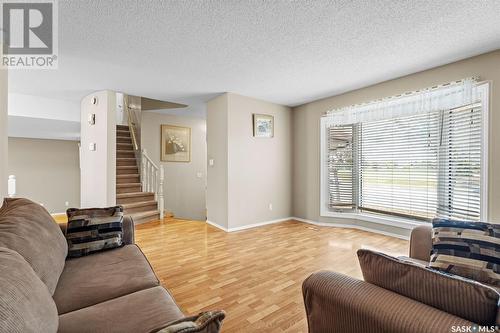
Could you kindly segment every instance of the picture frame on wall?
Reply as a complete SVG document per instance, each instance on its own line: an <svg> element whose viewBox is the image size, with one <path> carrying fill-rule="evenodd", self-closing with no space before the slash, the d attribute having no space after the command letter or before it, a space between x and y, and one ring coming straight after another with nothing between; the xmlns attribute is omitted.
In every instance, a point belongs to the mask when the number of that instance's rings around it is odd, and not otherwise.
<svg viewBox="0 0 500 333"><path fill-rule="evenodd" d="M191 128L179 126L163 124L161 127L161 161L168 162L191 162Z"/></svg>
<svg viewBox="0 0 500 333"><path fill-rule="evenodd" d="M259 138L274 138L274 116L270 115L260 114L253 114L253 136Z"/></svg>

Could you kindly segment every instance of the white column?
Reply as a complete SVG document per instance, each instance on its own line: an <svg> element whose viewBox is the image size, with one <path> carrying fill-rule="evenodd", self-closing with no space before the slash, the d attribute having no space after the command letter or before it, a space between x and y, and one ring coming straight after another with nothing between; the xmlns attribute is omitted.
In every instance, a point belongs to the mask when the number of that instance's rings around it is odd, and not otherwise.
<svg viewBox="0 0 500 333"><path fill-rule="evenodd" d="M80 157L81 173L81 207L101 207L112 206L116 204L116 92L111 91L99 91L84 97L81 103L81 153ZM89 116L95 113L95 124L89 123Z"/></svg>

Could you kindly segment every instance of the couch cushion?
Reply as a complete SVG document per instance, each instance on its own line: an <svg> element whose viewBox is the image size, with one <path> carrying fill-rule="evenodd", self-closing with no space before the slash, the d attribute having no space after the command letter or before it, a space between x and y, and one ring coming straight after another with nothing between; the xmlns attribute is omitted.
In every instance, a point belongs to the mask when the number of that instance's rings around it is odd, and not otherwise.
<svg viewBox="0 0 500 333"><path fill-rule="evenodd" d="M491 285L500 287L500 224L494 224L479 222L469 222L440 219L433 220L432 241L432 252L429 267L445 272L458 275Z"/></svg>
<svg viewBox="0 0 500 333"><path fill-rule="evenodd" d="M68 260L53 296L60 314L76 310L147 288L158 286L159 282L144 255L136 245L127 245L123 247L97 253L87 256Z"/></svg>
<svg viewBox="0 0 500 333"><path fill-rule="evenodd" d="M0 332L56 332L58 327L58 321L57 310L53 300L46 286L35 273L31 267L20 254L12 250L5 248L0 248Z"/></svg>
<svg viewBox="0 0 500 333"><path fill-rule="evenodd" d="M169 322L180 319L184 316L168 292L162 287L158 286L153 288L143 290L75 311L64 314L60 316L59 329L60 333L78 333L91 332L123 333L132 332L130 333L154 332L166 326Z"/></svg>
<svg viewBox="0 0 500 333"><path fill-rule="evenodd" d="M4 200L3 206L0 209L0 247L4 247L9 248L21 254L24 258L31 266L40 279L46 284L51 294L53 294L62 271L64 267L67 253L67 245L66 240L59 227L47 211L40 205L26 199L9 199Z"/></svg>
<svg viewBox="0 0 500 333"><path fill-rule="evenodd" d="M487 326L495 325L500 295L495 289L481 284L475 281L442 273L408 261L402 260L377 252L362 249L357 251L360 264L365 281L441 310L478 324Z"/></svg>

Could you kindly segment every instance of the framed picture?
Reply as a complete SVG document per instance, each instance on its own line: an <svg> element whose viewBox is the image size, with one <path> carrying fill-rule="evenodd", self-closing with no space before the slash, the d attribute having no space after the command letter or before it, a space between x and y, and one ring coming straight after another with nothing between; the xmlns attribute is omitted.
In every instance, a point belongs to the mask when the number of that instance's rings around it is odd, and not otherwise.
<svg viewBox="0 0 500 333"><path fill-rule="evenodd" d="M253 114L253 133L254 137L267 138L272 138L274 135L274 117L271 115L257 114Z"/></svg>
<svg viewBox="0 0 500 333"><path fill-rule="evenodd" d="M161 125L161 161L172 162L190 162L191 158L191 129L187 127L176 126L172 125Z"/></svg>

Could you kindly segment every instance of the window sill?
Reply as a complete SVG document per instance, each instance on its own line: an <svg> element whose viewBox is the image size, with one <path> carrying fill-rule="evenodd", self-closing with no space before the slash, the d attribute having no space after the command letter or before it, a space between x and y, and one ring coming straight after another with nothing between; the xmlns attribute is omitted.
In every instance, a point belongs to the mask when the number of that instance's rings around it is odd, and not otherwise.
<svg viewBox="0 0 500 333"><path fill-rule="evenodd" d="M428 225L431 223L418 220L407 219L403 218L395 217L381 216L373 214L363 213L340 213L325 211L321 212L322 217L338 218L359 220L374 223L395 227L411 230L417 226L422 225Z"/></svg>

